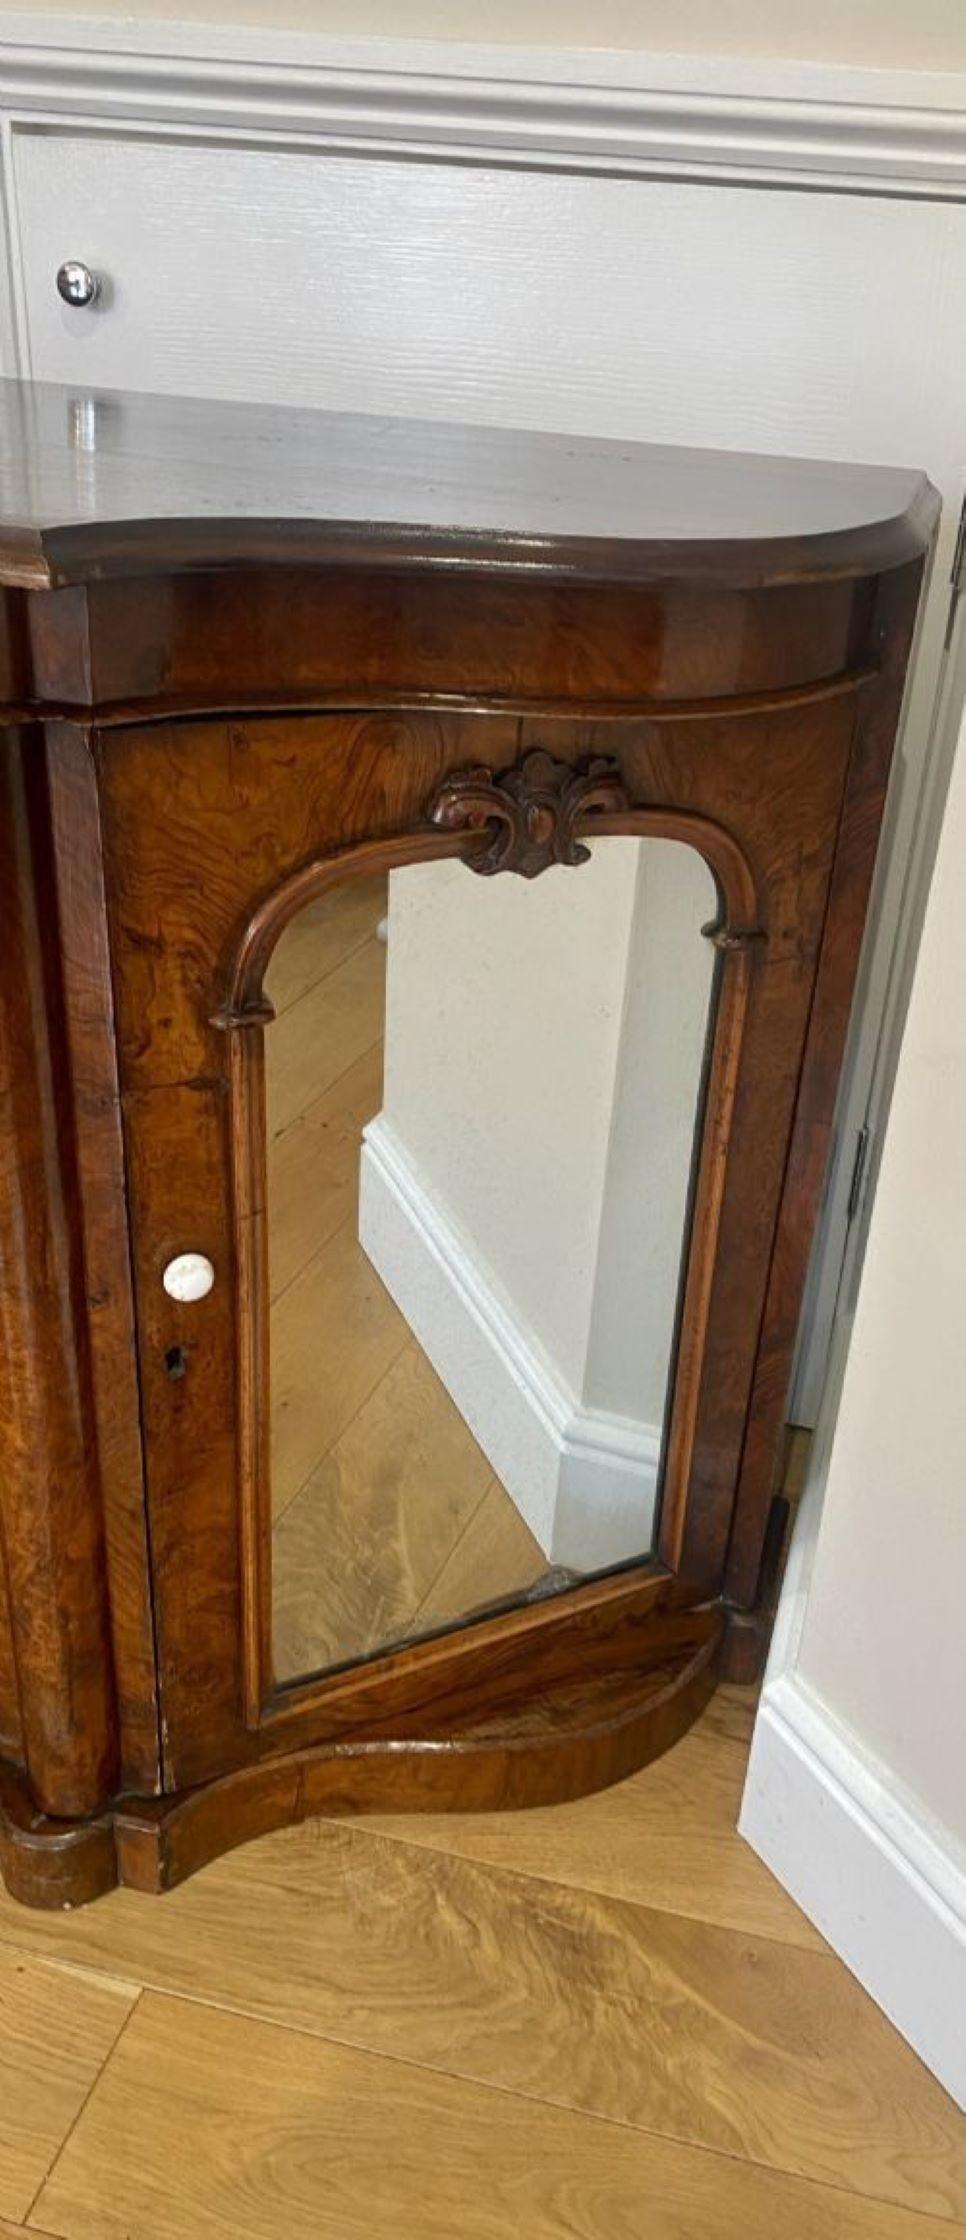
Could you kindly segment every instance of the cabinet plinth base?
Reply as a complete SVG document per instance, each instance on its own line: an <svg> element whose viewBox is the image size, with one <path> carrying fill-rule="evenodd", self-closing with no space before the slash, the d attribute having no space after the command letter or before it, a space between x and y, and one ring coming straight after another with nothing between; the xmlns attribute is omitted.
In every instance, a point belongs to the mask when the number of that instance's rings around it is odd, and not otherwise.
<svg viewBox="0 0 966 2240"><path fill-rule="evenodd" d="M170 1889L204 1864L245 1841L316 1814L514 1809L569 1801L625 1778L664 1752L683 1735L710 1699L717 1682L724 1622L718 1608L693 1611L682 1640L679 1620L675 1642L646 1664L559 1685L516 1711L505 1710L442 1739L402 1735L316 1745L245 1768L193 1790L149 1800L122 1796L104 1816L84 1823L54 1822L31 1811L23 1778L6 1768L0 1779L0 1869L10 1894L35 1907L74 1907L120 1883L150 1894Z"/></svg>
<svg viewBox="0 0 966 2240"><path fill-rule="evenodd" d="M84 1904L113 1888L119 1877L112 1810L83 1821L57 1820L36 1811L23 1773L0 1762L0 1874L10 1895L35 1909L68 1910Z"/></svg>

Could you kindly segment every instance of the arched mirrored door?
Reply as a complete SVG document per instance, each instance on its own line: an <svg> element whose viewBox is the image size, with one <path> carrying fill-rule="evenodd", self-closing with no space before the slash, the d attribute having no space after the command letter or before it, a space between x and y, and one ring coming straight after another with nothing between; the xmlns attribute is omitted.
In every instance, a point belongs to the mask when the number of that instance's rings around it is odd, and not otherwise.
<svg viewBox="0 0 966 2240"><path fill-rule="evenodd" d="M264 980L276 1017L265 1033L270 1402L272 1663L281 1686L454 1626L491 1609L563 1592L586 1577L647 1556L653 1544L683 1262L713 1004L715 949L701 934L718 909L714 881L701 857L677 841L610 836L596 840L578 878L558 867L537 881L475 878L460 861L413 865L331 886L289 921Z"/></svg>

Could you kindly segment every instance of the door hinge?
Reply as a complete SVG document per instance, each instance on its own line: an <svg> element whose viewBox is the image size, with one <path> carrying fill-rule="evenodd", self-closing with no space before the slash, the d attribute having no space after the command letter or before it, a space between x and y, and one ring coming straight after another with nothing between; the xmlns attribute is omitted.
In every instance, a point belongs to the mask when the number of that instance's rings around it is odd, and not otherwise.
<svg viewBox="0 0 966 2240"><path fill-rule="evenodd" d="M950 572L951 592L944 646L944 650L948 650L952 637L960 597L966 584L966 499L963 500Z"/></svg>
<svg viewBox="0 0 966 2240"><path fill-rule="evenodd" d="M872 1135L871 1128L866 1122L858 1132L847 1206L847 1223L853 1222L860 1208Z"/></svg>

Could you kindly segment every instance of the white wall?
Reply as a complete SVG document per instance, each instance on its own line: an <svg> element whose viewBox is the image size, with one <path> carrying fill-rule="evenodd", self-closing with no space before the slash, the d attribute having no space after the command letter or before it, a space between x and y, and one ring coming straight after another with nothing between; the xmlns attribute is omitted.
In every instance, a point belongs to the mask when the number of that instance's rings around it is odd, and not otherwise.
<svg viewBox="0 0 966 2240"><path fill-rule="evenodd" d="M966 737L957 758L900 1060L798 1659L802 1676L966 1848L966 909L962 890L966 860Z"/></svg>
<svg viewBox="0 0 966 2240"><path fill-rule="evenodd" d="M631 839L602 842L579 872L550 871L537 881L474 879L459 862L402 871L391 878L384 1115L429 1192L463 1233L490 1280L548 1358L562 1384L582 1394L639 850Z"/></svg>
<svg viewBox="0 0 966 2240"><path fill-rule="evenodd" d="M813 1495L803 1523L807 1557L792 1577L759 1719L743 1816L744 1831L950 2088L966 2099L966 908L966 726L952 780L913 986L822 1506Z"/></svg>
<svg viewBox="0 0 966 2240"><path fill-rule="evenodd" d="M77 0L58 12L138 20L159 19L284 27L327 34L424 38L668 53L736 55L928 70L951 70L966 67L966 15L961 0L887 0L812 0L807 9L791 0L691 0L685 9L675 0L544 0L489 0L484 12L469 0L314 0L207 0ZM23 14L50 12L34 0L12 0Z"/></svg>
<svg viewBox="0 0 966 2240"><path fill-rule="evenodd" d="M605 1184L600 1208L596 1273L581 1392L586 1406L621 1415L640 1416L659 1428L664 1410L690 1167L689 1163L715 954L698 930L716 916L716 896L710 871L693 850L666 841L642 846L634 920L630 928Z"/></svg>

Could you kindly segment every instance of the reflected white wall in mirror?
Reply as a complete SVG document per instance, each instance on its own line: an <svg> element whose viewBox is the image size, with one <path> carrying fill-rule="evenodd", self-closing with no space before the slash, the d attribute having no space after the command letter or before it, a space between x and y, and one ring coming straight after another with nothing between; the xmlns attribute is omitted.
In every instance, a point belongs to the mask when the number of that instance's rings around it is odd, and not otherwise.
<svg viewBox="0 0 966 2240"><path fill-rule="evenodd" d="M714 881L700 858L680 845L624 839L599 841L581 872L546 875L535 883L470 879L460 863L391 878L384 1109L368 1129L363 1167L362 1238L550 1561L586 1571L626 1559L650 1543L692 1143L713 957L698 931L715 913Z"/></svg>
<svg viewBox="0 0 966 2240"><path fill-rule="evenodd" d="M604 838L581 869L553 869L531 884L509 876L482 881L457 862L403 868L386 881L347 883L308 907L282 937L266 983L278 1016L266 1037L276 1675L284 1681L459 1621L472 1611L645 1555L651 1546L690 1177L706 1044L715 951L699 931L716 913L714 883L703 861L682 845Z"/></svg>

